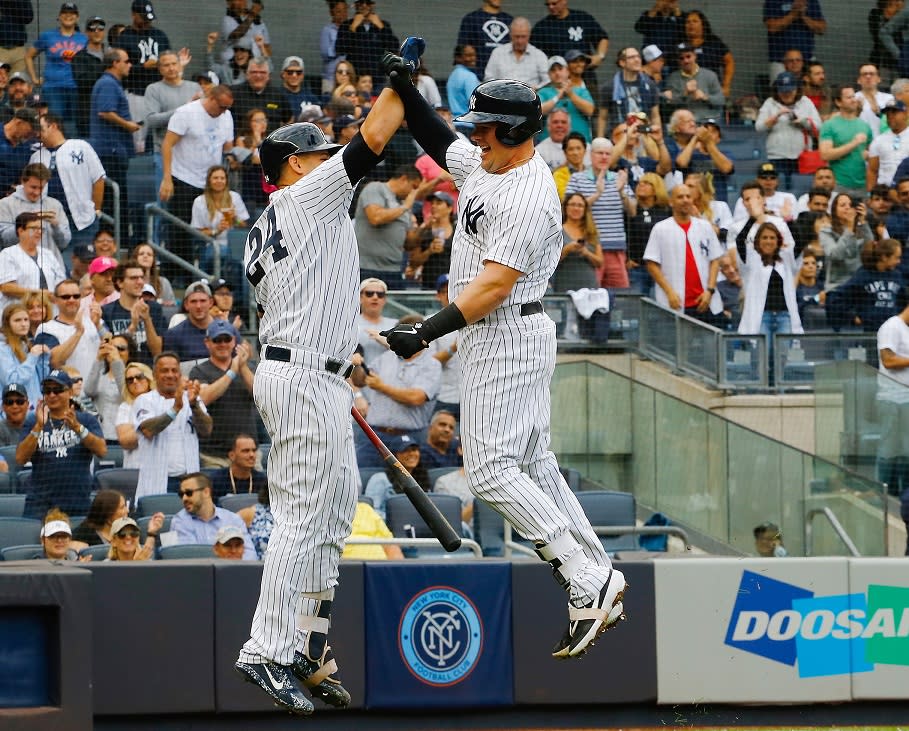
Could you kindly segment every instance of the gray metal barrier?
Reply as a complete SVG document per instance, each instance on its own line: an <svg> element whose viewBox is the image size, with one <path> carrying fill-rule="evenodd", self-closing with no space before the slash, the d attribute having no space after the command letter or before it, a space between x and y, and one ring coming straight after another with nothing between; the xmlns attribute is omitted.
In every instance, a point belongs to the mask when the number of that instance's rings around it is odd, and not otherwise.
<svg viewBox="0 0 909 731"><path fill-rule="evenodd" d="M114 230L114 237L116 242L121 243L121 222L120 187L117 182L106 177L104 180L106 186L111 188L113 211L112 215L102 212L100 215L101 220L111 224Z"/></svg>
<svg viewBox="0 0 909 731"><path fill-rule="evenodd" d="M205 272L186 260L168 251L159 245L153 244L154 248L162 257L188 271L196 277L203 278L217 278L221 276L221 257L220 248L213 237L208 236L154 203L145 204L146 219L146 242L154 242L154 225L156 217L165 220L203 242L208 246L212 246L213 258L213 270L210 274Z"/></svg>

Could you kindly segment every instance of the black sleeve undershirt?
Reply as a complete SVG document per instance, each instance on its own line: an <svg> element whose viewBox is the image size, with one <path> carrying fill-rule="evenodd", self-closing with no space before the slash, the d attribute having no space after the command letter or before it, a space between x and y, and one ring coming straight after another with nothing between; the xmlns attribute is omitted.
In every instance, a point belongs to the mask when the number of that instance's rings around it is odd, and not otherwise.
<svg viewBox="0 0 909 731"><path fill-rule="evenodd" d="M413 86L409 84L401 90L396 89L404 104L405 116L409 130L422 148L442 168L448 172L446 156L447 149L458 138L455 134Z"/></svg>
<svg viewBox="0 0 909 731"><path fill-rule="evenodd" d="M358 132L344 148L341 152L345 169L352 185L356 185L362 178L384 158L384 152L378 155L372 151L359 132Z"/></svg>

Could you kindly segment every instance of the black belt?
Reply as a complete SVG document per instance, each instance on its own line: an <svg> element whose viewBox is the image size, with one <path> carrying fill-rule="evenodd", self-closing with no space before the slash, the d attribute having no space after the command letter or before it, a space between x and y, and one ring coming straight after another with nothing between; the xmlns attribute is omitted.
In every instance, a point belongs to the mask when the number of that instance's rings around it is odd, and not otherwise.
<svg viewBox="0 0 909 731"><path fill-rule="evenodd" d="M534 301L532 302L524 303L519 306L520 316L528 316L545 312L541 301ZM498 310L494 310L476 322L476 324L487 324L492 321L496 321L499 319ZM510 311L514 307L519 307L517 305L501 308L502 312Z"/></svg>
<svg viewBox="0 0 909 731"><path fill-rule="evenodd" d="M408 434L413 430L409 430L400 428L377 426L371 426L376 431L393 435L401 435Z"/></svg>
<svg viewBox="0 0 909 731"><path fill-rule="evenodd" d="M544 312L544 308L541 301L535 301L522 304L520 307L520 312L521 316L528 316Z"/></svg>
<svg viewBox="0 0 909 731"><path fill-rule="evenodd" d="M292 362L291 353L290 349L278 346L266 345L264 356L266 360L270 360L289 363ZM342 378L348 378L352 372L354 367L351 363L343 372L341 372L345 362L334 358L327 358L323 366L323 369L333 374L341 375Z"/></svg>

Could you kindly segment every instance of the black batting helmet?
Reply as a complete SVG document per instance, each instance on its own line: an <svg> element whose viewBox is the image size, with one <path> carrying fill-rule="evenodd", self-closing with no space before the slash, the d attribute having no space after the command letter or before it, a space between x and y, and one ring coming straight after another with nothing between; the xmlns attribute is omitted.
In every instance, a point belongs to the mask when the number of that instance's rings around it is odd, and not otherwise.
<svg viewBox="0 0 909 731"><path fill-rule="evenodd" d="M276 185L279 178L284 161L293 155L317 152L326 152L330 155L340 150L342 146L328 141L321 129L314 124L303 122L283 126L268 135L261 145L259 152L260 162L265 179L269 184Z"/></svg>
<svg viewBox="0 0 909 731"><path fill-rule="evenodd" d="M455 120L470 123L500 123L496 131L496 137L505 145L516 146L531 138L542 129L542 116L540 99L536 92L528 85L515 80L494 80L481 83L472 93L469 102L469 111Z"/></svg>

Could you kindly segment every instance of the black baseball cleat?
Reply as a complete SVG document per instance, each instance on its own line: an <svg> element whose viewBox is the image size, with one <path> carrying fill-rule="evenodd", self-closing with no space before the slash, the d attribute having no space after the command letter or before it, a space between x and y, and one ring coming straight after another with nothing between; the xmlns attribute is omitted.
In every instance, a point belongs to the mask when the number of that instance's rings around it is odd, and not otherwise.
<svg viewBox="0 0 909 731"><path fill-rule="evenodd" d="M246 681L257 685L265 691L273 700L277 706L286 710L295 715L310 715L314 709L312 702L297 688L287 667L270 661L262 663L246 663L238 660L235 664L235 669Z"/></svg>
<svg viewBox="0 0 909 731"><path fill-rule="evenodd" d="M326 646L323 656L320 661L311 660L302 652L296 651L291 669L293 673L306 687L312 696L331 706L338 708L345 708L350 705L351 697L349 693L343 686L338 676L338 667L330 647Z"/></svg>
<svg viewBox="0 0 909 731"><path fill-rule="evenodd" d="M553 649L552 656L561 659L581 656L591 647L602 633L611 628L619 621L625 619L623 603L624 592L628 588L623 575L619 570L610 569L609 577L595 600L583 608L579 608L569 605L569 625L563 636Z"/></svg>
<svg viewBox="0 0 909 731"><path fill-rule="evenodd" d="M405 39L400 48L399 54L403 60L408 66L412 74L416 72L420 65L420 58L425 50L426 44L424 38L411 36Z"/></svg>

